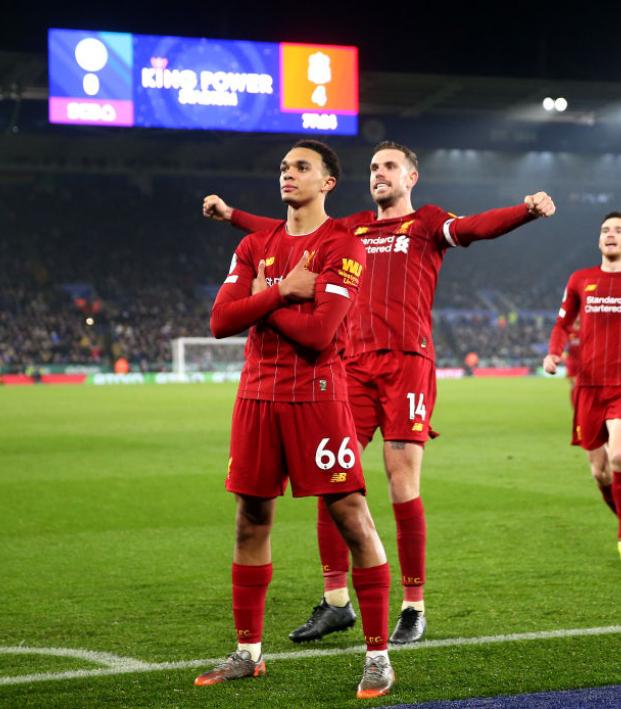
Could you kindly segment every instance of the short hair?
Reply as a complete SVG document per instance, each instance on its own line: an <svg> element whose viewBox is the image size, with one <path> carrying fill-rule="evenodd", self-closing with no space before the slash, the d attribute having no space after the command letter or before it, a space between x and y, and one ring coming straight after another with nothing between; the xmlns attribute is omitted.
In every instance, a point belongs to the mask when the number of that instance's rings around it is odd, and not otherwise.
<svg viewBox="0 0 621 709"><path fill-rule="evenodd" d="M419 167L418 158L415 152L406 146L393 141L386 140L381 142L374 147L374 154L381 150L392 149L401 151L404 155L418 173Z"/></svg>
<svg viewBox="0 0 621 709"><path fill-rule="evenodd" d="M614 211L609 213L603 218L603 219L600 226L604 224L603 223L609 219L613 218L617 218L621 219L621 211Z"/></svg>
<svg viewBox="0 0 621 709"><path fill-rule="evenodd" d="M338 181L341 175L341 167L339 159L335 151L328 145L320 141L311 139L301 139L292 146L292 148L304 148L309 149L317 153L321 156L323 165L328 174L333 177Z"/></svg>

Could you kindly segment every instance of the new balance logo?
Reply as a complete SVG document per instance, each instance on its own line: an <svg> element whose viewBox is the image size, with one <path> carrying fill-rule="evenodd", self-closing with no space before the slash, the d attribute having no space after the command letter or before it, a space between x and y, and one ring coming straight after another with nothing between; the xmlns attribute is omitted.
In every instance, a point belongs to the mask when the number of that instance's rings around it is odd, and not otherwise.
<svg viewBox="0 0 621 709"><path fill-rule="evenodd" d="M417 432L421 432L423 429L423 424L418 422L419 423L414 423L412 427L412 431Z"/></svg>
<svg viewBox="0 0 621 709"><path fill-rule="evenodd" d="M341 483L346 482L347 477L347 473L345 472L335 472L330 479L331 484L332 483Z"/></svg>

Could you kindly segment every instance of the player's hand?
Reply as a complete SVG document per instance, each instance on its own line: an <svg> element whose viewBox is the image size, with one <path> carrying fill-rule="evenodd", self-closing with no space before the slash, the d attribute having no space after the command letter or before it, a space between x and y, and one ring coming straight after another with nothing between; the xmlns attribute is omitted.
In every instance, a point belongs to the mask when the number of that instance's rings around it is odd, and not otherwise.
<svg viewBox="0 0 621 709"><path fill-rule="evenodd" d="M561 357L557 355L551 354L547 354L543 361L543 367L545 372L549 374L556 374L557 370L557 366L561 361Z"/></svg>
<svg viewBox="0 0 621 709"><path fill-rule="evenodd" d="M222 198L217 195L212 194L205 197L203 201L203 205L202 212L204 217L219 221L231 221L232 209Z"/></svg>
<svg viewBox="0 0 621 709"><path fill-rule="evenodd" d="M253 295L267 289L268 285L265 276L265 262L262 258L259 262L257 276L253 279L251 287L251 294Z"/></svg>
<svg viewBox="0 0 621 709"><path fill-rule="evenodd" d="M551 197L546 192L538 192L532 195L528 195L523 199L530 213L537 217L550 217L555 213L556 209L555 205Z"/></svg>
<svg viewBox="0 0 621 709"><path fill-rule="evenodd" d="M307 265L309 254L306 250L303 255L296 265L278 285L280 293L283 297L293 301L310 300L314 299L315 283L318 275L307 269Z"/></svg>

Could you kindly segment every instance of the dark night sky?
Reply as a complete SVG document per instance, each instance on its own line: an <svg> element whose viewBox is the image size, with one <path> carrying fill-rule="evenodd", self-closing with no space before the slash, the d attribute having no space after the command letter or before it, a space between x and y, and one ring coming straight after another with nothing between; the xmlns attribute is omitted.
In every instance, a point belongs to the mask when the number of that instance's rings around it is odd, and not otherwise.
<svg viewBox="0 0 621 709"><path fill-rule="evenodd" d="M409 3L373 2L380 10L374 13L362 11L362 3L296 1L275 3L241 0L221 0L217 2L164 2L157 0L139 5L129 0L124 3L55 2L38 5L14 0L3 0L0 13L0 49L45 52L46 28L51 26L72 28L273 41L302 41L359 45L361 70L368 70L619 81L621 77L621 2L564 3L550 2L460 2L465 9L450 11L448 3L429 0Z"/></svg>

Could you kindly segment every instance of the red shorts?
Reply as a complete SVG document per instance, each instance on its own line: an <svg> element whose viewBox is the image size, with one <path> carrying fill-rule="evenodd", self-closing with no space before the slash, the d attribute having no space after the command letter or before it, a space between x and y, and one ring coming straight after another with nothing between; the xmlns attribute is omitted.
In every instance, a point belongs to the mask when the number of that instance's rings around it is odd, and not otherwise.
<svg viewBox="0 0 621 709"><path fill-rule="evenodd" d="M365 493L365 484L358 450L354 420L348 402L336 401L312 402L272 402L237 398L233 412L229 469L226 480L226 489L231 492L266 498L283 495L289 478L294 497L346 493L360 490Z"/></svg>
<svg viewBox="0 0 621 709"><path fill-rule="evenodd" d="M579 445L586 450L593 450L602 446L608 441L608 433L606 421L613 419L621 419L621 386L576 386L574 392L574 411L572 445Z"/></svg>
<svg viewBox="0 0 621 709"><path fill-rule="evenodd" d="M379 427L385 441L408 441L422 444L438 434L431 429L431 418L436 398L436 378L434 362L417 354L385 350L367 353L345 361L348 378L349 400L355 420L358 439L364 447L372 439L375 431Z"/></svg>

